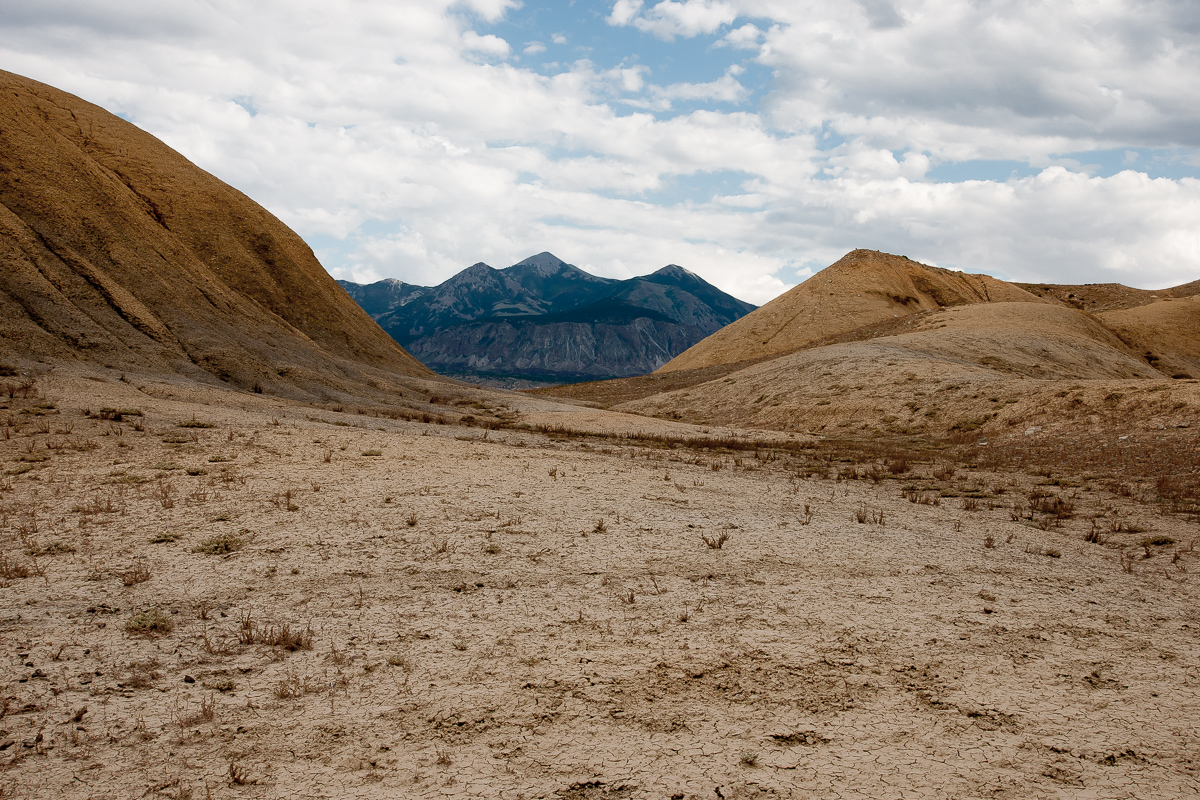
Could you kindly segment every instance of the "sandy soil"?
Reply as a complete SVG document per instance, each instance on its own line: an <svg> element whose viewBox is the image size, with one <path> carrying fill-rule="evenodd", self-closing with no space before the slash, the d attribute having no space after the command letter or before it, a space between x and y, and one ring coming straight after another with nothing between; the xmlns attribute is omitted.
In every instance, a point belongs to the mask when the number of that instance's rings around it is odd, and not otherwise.
<svg viewBox="0 0 1200 800"><path fill-rule="evenodd" d="M0 501L0 797L909 798L917 797L1178 798L1200 794L1200 623L1195 522L1159 513L1139 486L1086 479L1039 487L1076 505L1057 528L1014 512L1044 476L947 471L932 463L873 480L834 480L838 464L817 475L777 451L716 453L634 446L622 441L395 421L324 411L260 397L60 379L35 398L7 401ZM538 420L570 427L571 414L586 414L590 429L700 431L659 421L539 405ZM141 412L103 420L102 408ZM1083 540L1098 525L1105 543Z"/></svg>

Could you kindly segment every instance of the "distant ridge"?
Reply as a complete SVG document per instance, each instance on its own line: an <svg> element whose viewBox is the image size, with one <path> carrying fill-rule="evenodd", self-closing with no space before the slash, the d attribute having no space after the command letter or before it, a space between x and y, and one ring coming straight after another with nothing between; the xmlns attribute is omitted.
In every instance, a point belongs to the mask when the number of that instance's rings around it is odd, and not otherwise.
<svg viewBox="0 0 1200 800"><path fill-rule="evenodd" d="M27 368L41 362L74 362L121 370L174 373L242 388L306 397L402 376L420 377L432 374L387 336L336 284L296 234L249 198L200 169L143 130L76 97L12 73L0 72L0 358L8 364Z"/></svg>
<svg viewBox="0 0 1200 800"><path fill-rule="evenodd" d="M436 287L418 287L392 280L368 285L339 282L394 338L430 367L452 376L507 385L529 382L553 383L634 375L653 371L690 346L754 309L752 305L725 294L684 268L670 264L649 275L622 281L594 276L544 251L500 271L482 263L474 264Z"/></svg>

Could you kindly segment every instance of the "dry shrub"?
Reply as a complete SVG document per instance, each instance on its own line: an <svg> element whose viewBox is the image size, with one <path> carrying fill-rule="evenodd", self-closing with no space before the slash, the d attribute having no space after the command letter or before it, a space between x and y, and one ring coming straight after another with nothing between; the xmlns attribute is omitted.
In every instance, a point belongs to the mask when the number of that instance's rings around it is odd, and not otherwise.
<svg viewBox="0 0 1200 800"><path fill-rule="evenodd" d="M240 549L244 546L244 542L239 536L226 532L213 536L193 548L193 552L214 555L225 555Z"/></svg>
<svg viewBox="0 0 1200 800"><path fill-rule="evenodd" d="M10 557L3 553L0 553L0 579L7 580L21 579L29 577L33 572L29 565L21 561Z"/></svg>
<svg viewBox="0 0 1200 800"><path fill-rule="evenodd" d="M118 577L123 585L129 587L148 581L151 576L151 571L148 565L143 562L138 562L132 566L127 570L118 573Z"/></svg>
<svg viewBox="0 0 1200 800"><path fill-rule="evenodd" d="M152 636L170 633L175 628L171 615L155 607L146 611L136 614L129 619L125 626L126 632L132 635Z"/></svg>
<svg viewBox="0 0 1200 800"><path fill-rule="evenodd" d="M292 652L299 650L312 650L314 634L310 623L303 629L297 628L293 629L287 622L276 625L261 625L253 621L251 612L247 612L240 620L239 641L243 644L264 644Z"/></svg>

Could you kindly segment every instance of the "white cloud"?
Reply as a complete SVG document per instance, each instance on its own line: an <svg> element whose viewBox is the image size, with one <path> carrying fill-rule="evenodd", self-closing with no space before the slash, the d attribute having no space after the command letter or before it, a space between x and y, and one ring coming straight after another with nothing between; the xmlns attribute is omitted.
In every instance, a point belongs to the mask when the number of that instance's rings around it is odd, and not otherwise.
<svg viewBox="0 0 1200 800"><path fill-rule="evenodd" d="M609 16L606 21L612 25L622 26L630 24L637 16L643 5L643 0L617 0L613 7Z"/></svg>
<svg viewBox="0 0 1200 800"><path fill-rule="evenodd" d="M692 37L701 34L709 34L733 22L737 15L730 3L719 0L662 0L644 13L642 0L617 0L608 19L609 23L615 25L631 25L665 40L672 40L675 36Z"/></svg>
<svg viewBox="0 0 1200 800"><path fill-rule="evenodd" d="M534 41L536 42L530 42L525 45L522 52L527 55L536 55L545 52L547 48L544 44Z"/></svg>
<svg viewBox="0 0 1200 800"><path fill-rule="evenodd" d="M469 9L486 21L496 21L505 15L509 10L521 7L522 3L518 0L461 0L461 5Z"/></svg>
<svg viewBox="0 0 1200 800"><path fill-rule="evenodd" d="M499 57L506 57L510 52L510 45L503 39L492 34L480 35L473 31L466 31L463 35L463 43L465 49Z"/></svg>
<svg viewBox="0 0 1200 800"><path fill-rule="evenodd" d="M757 49L764 34L758 27L751 23L747 23L732 30L724 37L723 42L741 49Z"/></svg>
<svg viewBox="0 0 1200 800"><path fill-rule="evenodd" d="M1156 0L1110 0L1090 5L904 0L813 4L766 0L615 2L607 21L663 38L709 35L729 46L707 50L695 66L706 78L673 83L650 57L683 43L654 45L617 63L580 60L543 75L509 61L510 44L482 23L518 13L507 0L363 0L347 5L305 0L162 2L129 0L0 0L0 63L123 114L260 202L311 240L335 275L435 283L478 260L502 267L543 249L603 274L625 276L677 262L745 299L763 303L795 279L860 245L1013 278L1158 286L1194 280L1200 268L1200 180L1149 178L1133 169L1104 177L1088 150L1127 151L1125 166L1142 169L1154 147L1170 149L1179 165L1200 165L1200 12L1194 4ZM934 166L975 159L1015 160L1026 178L939 183L928 179ZM522 32L523 50L585 39L573 30Z"/></svg>

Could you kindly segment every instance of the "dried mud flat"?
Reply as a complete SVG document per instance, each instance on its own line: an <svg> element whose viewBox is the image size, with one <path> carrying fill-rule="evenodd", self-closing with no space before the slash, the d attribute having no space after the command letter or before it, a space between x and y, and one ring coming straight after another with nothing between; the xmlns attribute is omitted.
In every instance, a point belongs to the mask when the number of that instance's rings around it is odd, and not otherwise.
<svg viewBox="0 0 1200 800"><path fill-rule="evenodd" d="M62 380L4 402L0 524L0 797L138 797L866 798L961 797L1176 798L1200 794L1200 614L1197 610L1195 519L1162 513L1137 483L974 471L935 463L811 466L793 452L700 450L634 441L393 421L211 391ZM646 419L658 432L699 430Z"/></svg>

